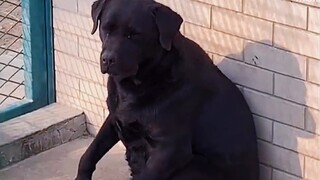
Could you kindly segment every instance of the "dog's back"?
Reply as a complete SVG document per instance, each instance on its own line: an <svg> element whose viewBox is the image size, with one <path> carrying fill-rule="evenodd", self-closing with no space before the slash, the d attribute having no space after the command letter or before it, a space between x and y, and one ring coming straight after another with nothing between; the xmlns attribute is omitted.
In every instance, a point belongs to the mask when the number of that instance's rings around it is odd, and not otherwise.
<svg viewBox="0 0 320 180"><path fill-rule="evenodd" d="M257 142L255 128L252 114L242 94L235 84L230 81L212 62L210 58L200 46L181 35L176 40L175 45L179 51L180 56L183 60L186 73L186 78L203 92L202 94L195 94L192 96L198 96L205 99L198 117L195 121L195 125L193 130L193 152L209 159L214 166L224 172L225 179L239 179L254 180L258 179L259 169L258 165Z"/></svg>

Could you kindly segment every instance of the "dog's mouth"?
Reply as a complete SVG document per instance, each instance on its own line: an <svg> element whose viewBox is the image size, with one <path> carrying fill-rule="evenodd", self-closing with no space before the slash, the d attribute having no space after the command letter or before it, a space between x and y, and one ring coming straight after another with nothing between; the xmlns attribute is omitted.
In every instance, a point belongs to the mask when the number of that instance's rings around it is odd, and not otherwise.
<svg viewBox="0 0 320 180"><path fill-rule="evenodd" d="M101 68L101 73L104 74L108 74L110 76L115 78L116 79L122 80L128 78L136 76L138 69L124 70L120 72L118 72L112 69L108 68L103 68L102 70Z"/></svg>

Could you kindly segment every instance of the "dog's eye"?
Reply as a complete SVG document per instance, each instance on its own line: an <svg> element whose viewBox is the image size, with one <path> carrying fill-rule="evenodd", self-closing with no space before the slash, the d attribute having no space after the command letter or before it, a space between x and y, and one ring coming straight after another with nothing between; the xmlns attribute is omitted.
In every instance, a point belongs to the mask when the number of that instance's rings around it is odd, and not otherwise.
<svg viewBox="0 0 320 180"><path fill-rule="evenodd" d="M139 33L131 27L129 27L127 31L126 36L128 39L132 39L134 35L135 36L139 34Z"/></svg>
<svg viewBox="0 0 320 180"><path fill-rule="evenodd" d="M139 35L141 33L133 32L133 31L129 33L125 36L129 39L131 39L135 36Z"/></svg>

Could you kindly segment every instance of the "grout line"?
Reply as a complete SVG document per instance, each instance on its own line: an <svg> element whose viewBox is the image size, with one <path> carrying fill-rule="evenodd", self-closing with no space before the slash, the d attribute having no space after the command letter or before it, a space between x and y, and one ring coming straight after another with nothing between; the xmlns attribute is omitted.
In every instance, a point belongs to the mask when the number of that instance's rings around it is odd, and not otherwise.
<svg viewBox="0 0 320 180"><path fill-rule="evenodd" d="M265 45L269 47L272 47L278 50L280 50L291 53L302 56L315 59L319 61L320 61L320 59L303 54L286 49L285 48L275 47L269 44L263 43L260 41L254 40L239 36L240 35L235 35L230 33L215 29L210 29L217 32L223 33L223 34L231 36L236 38L240 38L240 39L249 41ZM193 25L191 26L196 26L207 29L208 30L210 30L206 27L201 26L193 23L191 22L186 21L186 24ZM307 31L305 32L312 33L315 35L319 35L312 32L308 31Z"/></svg>
<svg viewBox="0 0 320 180"><path fill-rule="evenodd" d="M244 1L246 0L242 0L241 5L242 5L241 9L241 13L244 13L244 6L245 2Z"/></svg>
<svg viewBox="0 0 320 180"><path fill-rule="evenodd" d="M307 14L306 18L307 16L306 23L306 30L309 30L309 10L310 12L309 8L311 7L307 7Z"/></svg>
<svg viewBox="0 0 320 180"><path fill-rule="evenodd" d="M272 46L275 47L275 23L272 23Z"/></svg>
<svg viewBox="0 0 320 180"><path fill-rule="evenodd" d="M305 27L299 27L288 24L286 24L279 22L274 21L264 18L256 16L242 12L241 12L234 10L223 7L210 4L208 5L212 5L210 6L230 11L233 11L235 13L240 13L245 16L251 17L257 19L263 20L269 22L278 24L284 26L297 29L300 30L302 30L312 33L319 35L320 33L309 31L306 30ZM204 4L209 4L207 3L201 2Z"/></svg>
<svg viewBox="0 0 320 180"><path fill-rule="evenodd" d="M275 78L276 74L274 72L273 74L273 82L272 87L273 85L272 90L273 88L272 93L274 96L275 94Z"/></svg>
<svg viewBox="0 0 320 180"><path fill-rule="evenodd" d="M305 76L306 74L306 81L310 82L309 73L310 69L309 68L310 64L310 60L312 59L308 58L307 57L306 64L306 68L305 66L306 71Z"/></svg>

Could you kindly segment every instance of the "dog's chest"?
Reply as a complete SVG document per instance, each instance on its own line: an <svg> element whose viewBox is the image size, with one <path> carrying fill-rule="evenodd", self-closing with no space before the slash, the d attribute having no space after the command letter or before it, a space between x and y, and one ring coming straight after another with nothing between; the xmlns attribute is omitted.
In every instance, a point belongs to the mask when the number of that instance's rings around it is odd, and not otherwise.
<svg viewBox="0 0 320 180"><path fill-rule="evenodd" d="M116 116L115 126L116 126L118 134L121 140L126 144L136 144L139 140L139 144L142 145L141 143L143 142L147 143L146 139L148 138L150 132L150 128L154 119L155 115L155 111L152 110L152 108L146 108L136 107L133 105L129 103L124 103L119 105L115 112Z"/></svg>

